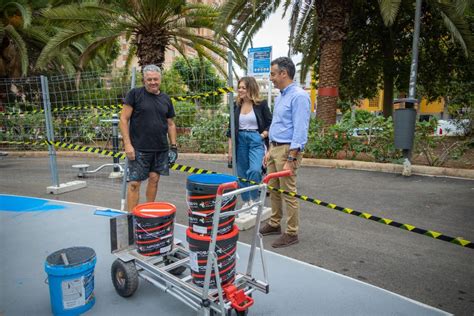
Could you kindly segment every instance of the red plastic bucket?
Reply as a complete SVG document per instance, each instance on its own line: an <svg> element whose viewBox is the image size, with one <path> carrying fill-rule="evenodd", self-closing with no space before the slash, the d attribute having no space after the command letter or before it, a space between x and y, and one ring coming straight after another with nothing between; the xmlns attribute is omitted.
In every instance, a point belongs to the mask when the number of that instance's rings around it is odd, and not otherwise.
<svg viewBox="0 0 474 316"><path fill-rule="evenodd" d="M163 255L168 253L172 249L173 243L174 219L176 211L176 208L173 204L165 202L150 202L137 205L132 212L134 217L135 227L135 245L136 243L138 253L147 256Z"/></svg>
<svg viewBox="0 0 474 316"><path fill-rule="evenodd" d="M235 277L237 243L239 232L238 227L234 224L232 231L227 234L217 236L216 250L219 274L221 281L221 285L225 285L233 282ZM207 263L207 259L211 237L206 235L195 234L189 227L186 232L190 253L190 262L191 274L193 279L193 283L203 288ZM214 270L211 274L210 287L216 287L215 272Z"/></svg>
<svg viewBox="0 0 474 316"><path fill-rule="evenodd" d="M187 179L187 201L189 209L188 214L189 226L194 233L210 235L212 228L213 217L215 206L215 202L217 190L220 184L237 181L237 177L221 174L192 174ZM218 235L223 235L232 231L235 219L235 216L224 216L219 219ZM223 198L221 212L223 214L234 210L236 205L237 200L236 196Z"/></svg>

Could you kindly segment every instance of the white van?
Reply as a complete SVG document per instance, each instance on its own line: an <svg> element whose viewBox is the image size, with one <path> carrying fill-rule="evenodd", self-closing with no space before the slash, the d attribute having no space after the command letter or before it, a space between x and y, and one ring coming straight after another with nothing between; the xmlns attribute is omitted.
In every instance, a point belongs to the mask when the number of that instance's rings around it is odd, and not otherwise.
<svg viewBox="0 0 474 316"><path fill-rule="evenodd" d="M470 119L456 120L449 119L451 120L438 120L438 124L437 128L435 132L435 136L465 136L469 130L470 126Z"/></svg>

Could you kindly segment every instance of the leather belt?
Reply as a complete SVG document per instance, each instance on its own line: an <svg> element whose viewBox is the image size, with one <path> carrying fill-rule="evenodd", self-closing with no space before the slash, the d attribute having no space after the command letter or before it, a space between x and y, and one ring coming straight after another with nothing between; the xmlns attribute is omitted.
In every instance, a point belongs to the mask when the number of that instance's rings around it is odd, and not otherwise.
<svg viewBox="0 0 474 316"><path fill-rule="evenodd" d="M273 146L280 146L285 145L289 145L292 143L281 143L273 141L272 141L269 143Z"/></svg>

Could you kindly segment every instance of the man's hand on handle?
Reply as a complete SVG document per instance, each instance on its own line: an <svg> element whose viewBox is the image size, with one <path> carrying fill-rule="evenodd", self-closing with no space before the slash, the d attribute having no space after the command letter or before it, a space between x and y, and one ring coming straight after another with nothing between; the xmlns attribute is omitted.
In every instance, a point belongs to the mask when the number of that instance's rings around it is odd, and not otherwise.
<svg viewBox="0 0 474 316"><path fill-rule="evenodd" d="M135 151L132 145L131 144L129 145L125 145L124 147L125 153L128 159L131 161L135 160Z"/></svg>

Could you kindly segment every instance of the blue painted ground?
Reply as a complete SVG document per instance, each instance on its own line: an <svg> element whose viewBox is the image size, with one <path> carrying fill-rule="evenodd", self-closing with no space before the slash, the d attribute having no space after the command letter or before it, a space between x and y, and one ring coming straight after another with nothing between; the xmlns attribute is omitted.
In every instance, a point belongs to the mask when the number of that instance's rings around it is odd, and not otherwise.
<svg viewBox="0 0 474 316"><path fill-rule="evenodd" d="M39 198L17 196L0 194L0 211L23 212L32 212L43 211L60 210L65 209L64 204L57 203L53 201Z"/></svg>
<svg viewBox="0 0 474 316"><path fill-rule="evenodd" d="M45 281L47 275L44 269L45 260L49 254L64 248L85 246L95 249L97 257L94 292L97 300L95 305L86 315L163 315L186 316L194 314L192 310L176 299L147 282L142 282L134 295L126 299L118 296L111 282L110 267L116 257L110 253L109 217L93 215L97 207L90 205L0 194L0 236L0 315L50 315L49 289ZM265 294L258 292L254 293L255 304L250 308L250 315L296 315L300 316L315 315L447 315L442 311L365 283L265 250L269 278L270 294ZM248 245L239 243L237 269L242 272L248 259ZM185 226L175 224L175 237L185 242ZM255 272L258 279L262 279L260 260L256 260Z"/></svg>

